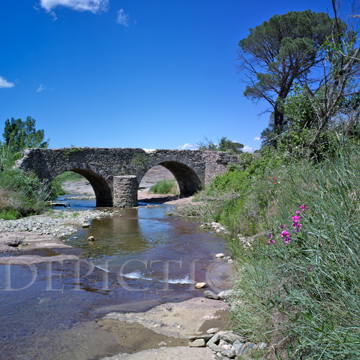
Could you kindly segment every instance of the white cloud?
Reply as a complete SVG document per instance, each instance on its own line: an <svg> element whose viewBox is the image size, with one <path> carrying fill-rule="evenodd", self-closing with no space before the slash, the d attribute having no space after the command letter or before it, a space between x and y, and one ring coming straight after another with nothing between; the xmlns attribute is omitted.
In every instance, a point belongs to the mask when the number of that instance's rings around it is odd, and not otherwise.
<svg viewBox="0 0 360 360"><path fill-rule="evenodd" d="M37 92L40 92L46 89L41 83L39 87L37 90Z"/></svg>
<svg viewBox="0 0 360 360"><path fill-rule="evenodd" d="M120 9L117 14L118 14L117 17L116 22L119 24L123 25L127 27L129 26L129 14L125 14L123 9Z"/></svg>
<svg viewBox="0 0 360 360"><path fill-rule="evenodd" d="M253 153L256 149L257 148L253 148L248 146L243 146L245 147L241 150L244 152Z"/></svg>
<svg viewBox="0 0 360 360"><path fill-rule="evenodd" d="M182 146L178 146L178 149L181 150L197 150L199 146L197 145L192 145L188 143L186 143Z"/></svg>
<svg viewBox="0 0 360 360"><path fill-rule="evenodd" d="M144 148L143 150L147 153L155 152L157 150L155 149L150 149Z"/></svg>
<svg viewBox="0 0 360 360"><path fill-rule="evenodd" d="M99 13L97 12L107 11L108 7L109 0L40 0L40 6L50 13L52 9L53 9L59 6L66 7L78 11L89 11L93 13ZM54 12L52 15L55 16Z"/></svg>
<svg viewBox="0 0 360 360"><path fill-rule="evenodd" d="M9 82L4 78L1 76L0 77L0 88L10 88L14 87L14 83L10 82Z"/></svg>
<svg viewBox="0 0 360 360"><path fill-rule="evenodd" d="M49 14L54 18L51 20L56 21L57 19L57 17L54 11L50 11Z"/></svg>
<svg viewBox="0 0 360 360"><path fill-rule="evenodd" d="M261 137L256 137L252 140L258 141L261 140Z"/></svg>

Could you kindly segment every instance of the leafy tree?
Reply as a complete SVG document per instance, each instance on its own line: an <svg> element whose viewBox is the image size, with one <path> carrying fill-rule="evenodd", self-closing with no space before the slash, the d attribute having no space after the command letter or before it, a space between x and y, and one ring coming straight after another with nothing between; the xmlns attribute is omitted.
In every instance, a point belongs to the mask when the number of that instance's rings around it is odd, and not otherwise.
<svg viewBox="0 0 360 360"><path fill-rule="evenodd" d="M238 154L242 152L242 150L244 147L244 145L237 142L232 141L226 138L227 137L222 137L219 142L218 149L218 151L222 151L234 154Z"/></svg>
<svg viewBox="0 0 360 360"><path fill-rule="evenodd" d="M324 55L321 50L332 30L332 20L326 13L317 13L308 10L301 12L289 12L283 15L276 15L254 29L250 29L250 34L244 39L239 42L240 52L239 51L240 70L246 75L243 79L247 84L244 95L254 101L258 101L264 99L270 103L274 113L274 125L281 127L285 121L282 106L283 102L292 89L295 79L301 83L308 81L311 69L323 59ZM343 31L347 26L339 20L339 26Z"/></svg>
<svg viewBox="0 0 360 360"><path fill-rule="evenodd" d="M226 137L222 137L219 141L218 145L214 143L206 138L205 137L205 142L201 142L197 145L199 145L199 150L221 151L226 152L229 154L239 154L241 153L244 146L244 145L230 140Z"/></svg>
<svg viewBox="0 0 360 360"><path fill-rule="evenodd" d="M12 153L18 152L28 148L34 147L47 148L50 140L44 141L44 130L36 130L35 126L36 120L29 116L24 122L20 119L15 120L14 118L6 120L5 125L3 136L5 144L9 148Z"/></svg>

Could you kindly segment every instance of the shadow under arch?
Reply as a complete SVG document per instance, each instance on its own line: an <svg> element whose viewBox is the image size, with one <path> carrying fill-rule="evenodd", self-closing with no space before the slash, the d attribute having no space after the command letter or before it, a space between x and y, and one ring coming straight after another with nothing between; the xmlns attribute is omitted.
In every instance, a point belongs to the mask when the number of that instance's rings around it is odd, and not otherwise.
<svg viewBox="0 0 360 360"><path fill-rule="evenodd" d="M61 172L56 175L57 176L66 171L71 171L77 173L81 175L88 180L92 187L95 193L96 199L96 207L113 207L112 192L110 186L104 178L91 170L78 168L73 168L71 169L67 169Z"/></svg>
<svg viewBox="0 0 360 360"><path fill-rule="evenodd" d="M171 172L175 178L178 184L181 196L190 196L202 189L202 183L195 171L187 165L177 161L163 161L165 162L160 162L156 164L162 166Z"/></svg>

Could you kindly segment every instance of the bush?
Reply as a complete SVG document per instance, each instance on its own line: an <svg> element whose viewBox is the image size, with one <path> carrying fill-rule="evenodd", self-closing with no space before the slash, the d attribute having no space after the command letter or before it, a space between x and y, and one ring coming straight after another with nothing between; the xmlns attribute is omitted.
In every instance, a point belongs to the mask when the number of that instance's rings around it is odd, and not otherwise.
<svg viewBox="0 0 360 360"><path fill-rule="evenodd" d="M17 219L22 216L14 209L6 210L5 209L0 212L0 219L9 220L13 220Z"/></svg>
<svg viewBox="0 0 360 360"><path fill-rule="evenodd" d="M154 193L155 194L173 194L178 195L179 193L176 180L159 180L155 185L151 187L150 191Z"/></svg>
<svg viewBox="0 0 360 360"><path fill-rule="evenodd" d="M14 211L23 216L33 213L37 213L41 211L45 208L45 201L50 199L50 191L47 186L40 181L36 176L16 169L13 169L0 172L0 211L7 213Z"/></svg>

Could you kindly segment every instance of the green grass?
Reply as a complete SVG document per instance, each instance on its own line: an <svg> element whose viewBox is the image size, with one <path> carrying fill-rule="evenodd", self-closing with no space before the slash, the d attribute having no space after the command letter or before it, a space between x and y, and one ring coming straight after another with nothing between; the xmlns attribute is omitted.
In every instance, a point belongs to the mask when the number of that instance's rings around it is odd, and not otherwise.
<svg viewBox="0 0 360 360"><path fill-rule="evenodd" d="M233 284L239 295L236 300L241 304L233 307L233 329L255 342L266 341L274 346L279 359L360 359L360 174L360 145L349 141L339 145L337 155L318 164L306 160L289 163L281 161L274 152L273 159L259 167L251 174L247 171L228 173L217 179L209 189L198 196L204 202L202 209L207 208L207 220L212 219L218 220L233 231L229 245L238 265ZM254 239L251 247L244 247L237 237L238 233L251 239L252 234L261 232L265 234ZM296 211L300 211L302 229L294 233L293 221ZM286 246L281 234L286 229L291 237L290 245ZM268 245L270 233L276 243ZM306 211L299 210L302 204L306 205ZM257 164L255 160L248 169Z"/></svg>
<svg viewBox="0 0 360 360"><path fill-rule="evenodd" d="M21 217L21 214L15 210L13 209L8 209L10 210L4 209L0 212L0 219L7 220L15 220Z"/></svg>
<svg viewBox="0 0 360 360"><path fill-rule="evenodd" d="M171 194L178 195L179 193L176 180L160 180L162 181L158 181L155 185L151 187L150 191L154 193L155 194Z"/></svg>

